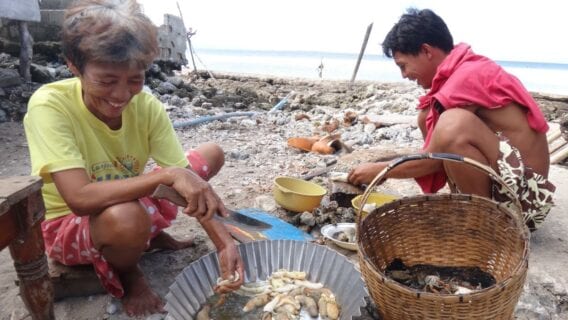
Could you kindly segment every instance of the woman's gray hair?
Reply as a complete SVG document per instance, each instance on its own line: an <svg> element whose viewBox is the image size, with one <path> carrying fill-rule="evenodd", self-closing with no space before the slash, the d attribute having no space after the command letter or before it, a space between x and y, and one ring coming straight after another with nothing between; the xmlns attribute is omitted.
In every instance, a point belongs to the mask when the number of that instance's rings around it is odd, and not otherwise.
<svg viewBox="0 0 568 320"><path fill-rule="evenodd" d="M143 14L140 5L134 0L80 0L72 3L65 13L62 31L63 54L68 61L72 63L82 72L87 62L92 61L100 62L123 63L146 69L158 55L157 29L147 16Z"/></svg>

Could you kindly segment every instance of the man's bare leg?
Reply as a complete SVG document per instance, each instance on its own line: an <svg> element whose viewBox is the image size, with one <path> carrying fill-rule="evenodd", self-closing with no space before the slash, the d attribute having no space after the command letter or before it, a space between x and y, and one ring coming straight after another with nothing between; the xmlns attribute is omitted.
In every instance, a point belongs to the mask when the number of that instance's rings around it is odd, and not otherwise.
<svg viewBox="0 0 568 320"><path fill-rule="evenodd" d="M469 111L455 108L447 110L441 115L433 134L431 142L427 150L429 152L442 152L458 154L470 158L496 169L496 163L499 153L499 142L495 133L473 113ZM468 165L447 161L444 164L446 173L456 184L461 192L471 194L475 194L487 197L491 197L491 180L486 174Z"/></svg>
<svg viewBox="0 0 568 320"><path fill-rule="evenodd" d="M164 312L164 304L160 297L151 289L138 265L139 260L146 248L150 232L151 221L146 211L137 201L112 206L100 214L90 218L90 230L94 245L100 251L107 261L117 272L123 286L125 293L122 299L123 309L130 316L136 316Z"/></svg>

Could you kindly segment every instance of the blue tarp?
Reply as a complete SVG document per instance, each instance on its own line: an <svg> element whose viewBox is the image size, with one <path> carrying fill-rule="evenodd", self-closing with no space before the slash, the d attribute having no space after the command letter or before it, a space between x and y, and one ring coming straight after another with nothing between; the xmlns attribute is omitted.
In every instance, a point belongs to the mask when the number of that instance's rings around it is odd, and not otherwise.
<svg viewBox="0 0 568 320"><path fill-rule="evenodd" d="M254 208L246 208L242 209L237 209L238 212L250 217L264 222L269 224L273 227L261 232L264 236L270 240L295 240L306 241L313 240L313 237L309 234L286 222L260 209Z"/></svg>

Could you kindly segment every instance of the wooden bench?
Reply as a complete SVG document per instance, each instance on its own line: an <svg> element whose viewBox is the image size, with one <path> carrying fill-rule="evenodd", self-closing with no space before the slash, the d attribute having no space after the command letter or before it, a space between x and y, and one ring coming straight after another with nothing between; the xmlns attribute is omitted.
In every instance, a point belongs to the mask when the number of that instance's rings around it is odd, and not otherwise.
<svg viewBox="0 0 568 320"><path fill-rule="evenodd" d="M40 223L44 220L45 209L41 191L42 181L40 177L22 176L18 177L0 177L0 250L9 247L19 281L20 293L25 304L34 320L55 319L53 305L54 294L53 287L48 274L48 266Z"/></svg>

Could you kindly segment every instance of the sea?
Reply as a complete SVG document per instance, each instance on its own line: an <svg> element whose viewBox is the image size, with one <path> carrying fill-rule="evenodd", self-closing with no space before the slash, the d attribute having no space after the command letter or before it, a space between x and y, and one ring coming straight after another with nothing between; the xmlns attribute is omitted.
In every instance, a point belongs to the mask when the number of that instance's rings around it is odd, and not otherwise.
<svg viewBox="0 0 568 320"><path fill-rule="evenodd" d="M359 54L347 53L292 51L229 50L224 49L194 49L194 60L198 70L205 69L213 72L224 72L312 79L335 80L351 80L353 76ZM508 61L495 61L507 71L519 78L529 91L550 94L568 96L568 64L536 62ZM400 72L393 60L378 54L369 54L365 53L357 70L355 79L386 82L403 82L408 80L402 79ZM188 68L193 69L191 58L188 53Z"/></svg>

